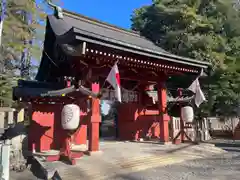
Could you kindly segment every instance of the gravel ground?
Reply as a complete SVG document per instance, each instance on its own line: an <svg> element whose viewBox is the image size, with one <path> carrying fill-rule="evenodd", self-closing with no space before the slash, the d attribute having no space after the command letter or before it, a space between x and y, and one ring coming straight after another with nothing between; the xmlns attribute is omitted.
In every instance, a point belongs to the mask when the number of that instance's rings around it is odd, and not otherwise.
<svg viewBox="0 0 240 180"><path fill-rule="evenodd" d="M240 147L232 147L230 146L226 147L220 147L225 149L229 152L221 155L217 155L207 159L201 159L189 161L184 162L179 164L169 165L168 166L155 168L135 173L131 173L126 175L116 175L116 177L107 180L167 180L240 180ZM27 170L21 173L16 173L12 172L10 180L31 180L37 179Z"/></svg>
<svg viewBox="0 0 240 180"><path fill-rule="evenodd" d="M112 180L239 180L240 174L240 152L230 152L224 155L212 157L211 159L202 159L184 162L184 163L172 165L151 169L144 171L136 173L132 173L127 175L118 175ZM20 173L11 173L12 175L10 179L19 180L34 180L36 179L31 173L27 171Z"/></svg>
<svg viewBox="0 0 240 180"><path fill-rule="evenodd" d="M220 155L213 157L210 159L200 159L191 161L187 161L183 163L162 167L151 169L144 171L130 174L126 175L122 175L116 176L115 180L240 180L240 150L234 152L232 151L224 155Z"/></svg>
<svg viewBox="0 0 240 180"><path fill-rule="evenodd" d="M34 176L30 170L26 169L25 171L21 172L16 172L14 171L10 172L10 176L9 180L37 180L37 177Z"/></svg>

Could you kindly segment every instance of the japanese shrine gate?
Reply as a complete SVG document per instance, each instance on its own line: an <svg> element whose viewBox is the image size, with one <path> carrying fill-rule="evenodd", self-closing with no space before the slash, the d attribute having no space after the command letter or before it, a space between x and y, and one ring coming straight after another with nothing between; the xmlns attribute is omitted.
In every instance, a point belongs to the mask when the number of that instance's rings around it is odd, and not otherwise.
<svg viewBox="0 0 240 180"><path fill-rule="evenodd" d="M103 89L109 89L110 85L106 83L102 88L104 82L114 63L118 60L118 65L120 73L122 87L127 90L133 90L134 92L129 100L120 104L118 108L118 118L119 138L122 140L134 140L148 136L152 137L156 137L165 142L169 142L168 122L170 118L166 113L167 99L166 81L169 76L188 74L194 76L198 75L202 69L207 69L211 64L170 54L135 32L117 27L77 14L63 10L63 18L58 17L56 13L47 17L46 33L42 58L35 81L33 82L22 82L15 90L15 99L21 101L28 102L32 113L32 121L29 132L29 148L36 148L36 151L47 151L61 148L63 140L62 135L65 132L61 129L60 122L60 115L63 105L69 103L74 103L80 106L81 110L81 120L79 128L72 136L72 143L79 145L81 144L86 145L89 139L88 151L94 152L99 150L99 129L100 117L99 104L100 100L83 95L79 91L59 93L51 96L43 95L45 91L64 89L73 85L86 87L97 93ZM158 97L158 101L155 105L145 91L147 87L152 84L156 85Z"/></svg>

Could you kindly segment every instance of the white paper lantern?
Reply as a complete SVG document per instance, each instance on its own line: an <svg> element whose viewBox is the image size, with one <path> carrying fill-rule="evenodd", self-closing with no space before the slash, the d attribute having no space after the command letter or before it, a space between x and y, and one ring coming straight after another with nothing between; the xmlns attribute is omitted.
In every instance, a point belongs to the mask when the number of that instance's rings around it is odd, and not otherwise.
<svg viewBox="0 0 240 180"><path fill-rule="evenodd" d="M79 106L78 106L74 104L68 104L64 106L62 110L61 117L61 121L63 129L68 130L74 130L78 128L80 120L80 110Z"/></svg>
<svg viewBox="0 0 240 180"><path fill-rule="evenodd" d="M186 107L182 107L181 110L181 116L183 120L184 121L190 123L192 123L194 118L194 112L192 107L190 106L184 106Z"/></svg>

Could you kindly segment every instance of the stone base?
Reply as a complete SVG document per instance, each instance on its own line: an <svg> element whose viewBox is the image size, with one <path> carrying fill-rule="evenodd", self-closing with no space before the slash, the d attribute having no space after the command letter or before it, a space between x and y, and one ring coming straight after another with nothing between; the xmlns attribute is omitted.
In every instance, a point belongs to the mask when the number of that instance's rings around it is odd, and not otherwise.
<svg viewBox="0 0 240 180"><path fill-rule="evenodd" d="M174 144L170 141L166 142L162 141L159 141L159 143L165 145L169 145Z"/></svg>
<svg viewBox="0 0 240 180"><path fill-rule="evenodd" d="M101 151L86 151L85 154L89 156L91 156L102 155L104 153Z"/></svg>
<svg viewBox="0 0 240 180"><path fill-rule="evenodd" d="M40 158L36 156L33 156L33 159L32 166L36 166L34 167L40 170L39 171L38 173L39 173L45 177L47 179L51 179L57 171L57 169L51 164L46 163Z"/></svg>
<svg viewBox="0 0 240 180"><path fill-rule="evenodd" d="M180 139L176 139L171 143L176 145L181 144L181 140Z"/></svg>
<svg viewBox="0 0 240 180"><path fill-rule="evenodd" d="M235 130L233 139L236 140L240 140L240 128L236 128L236 130Z"/></svg>
<svg viewBox="0 0 240 180"><path fill-rule="evenodd" d="M79 145L76 145L72 144L71 146L71 150L74 151L81 151L82 152L87 151L88 148L87 145L83 144Z"/></svg>
<svg viewBox="0 0 240 180"><path fill-rule="evenodd" d="M166 141L162 141L158 139L152 140L145 140L141 138L140 139L131 141L124 141L126 142L130 142L145 143L159 144L168 145L173 144L171 141L167 141L166 143Z"/></svg>

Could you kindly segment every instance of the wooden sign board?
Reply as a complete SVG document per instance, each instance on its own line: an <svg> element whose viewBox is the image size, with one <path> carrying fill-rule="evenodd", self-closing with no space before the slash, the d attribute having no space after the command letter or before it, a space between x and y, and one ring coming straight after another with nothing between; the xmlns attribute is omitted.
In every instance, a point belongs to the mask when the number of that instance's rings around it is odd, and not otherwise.
<svg viewBox="0 0 240 180"><path fill-rule="evenodd" d="M122 89L121 92L122 98L122 102L138 102L139 95L138 92L134 91L126 90L127 89ZM114 101L116 100L115 91L115 90L108 89L104 89L103 92L102 98L100 99L105 100Z"/></svg>

